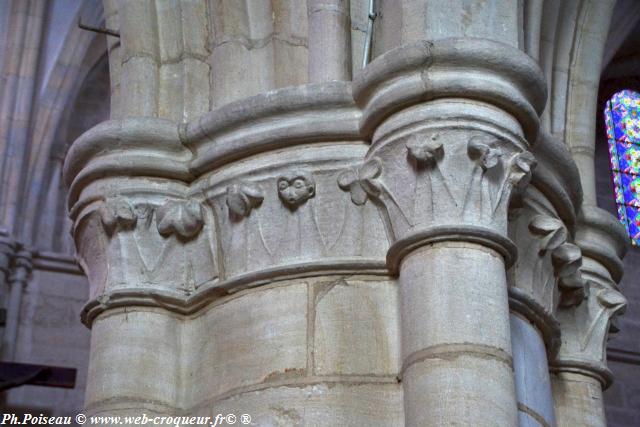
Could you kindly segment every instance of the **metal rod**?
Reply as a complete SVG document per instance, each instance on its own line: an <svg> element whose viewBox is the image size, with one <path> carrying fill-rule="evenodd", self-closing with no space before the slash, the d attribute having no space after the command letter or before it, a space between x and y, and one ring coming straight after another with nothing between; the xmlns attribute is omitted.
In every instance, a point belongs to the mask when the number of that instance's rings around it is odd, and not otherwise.
<svg viewBox="0 0 640 427"><path fill-rule="evenodd" d="M368 16L368 20L367 29L364 48L363 55L363 60L362 67L364 69L370 60L371 52L371 48L373 32L373 26L374 22L377 17L377 13L375 13L374 8L374 0L369 0Z"/></svg>
<svg viewBox="0 0 640 427"><path fill-rule="evenodd" d="M120 38L120 36L119 32L103 27L93 27L82 23L81 18L78 18L78 27L84 30L85 30L101 34L109 35L115 37Z"/></svg>

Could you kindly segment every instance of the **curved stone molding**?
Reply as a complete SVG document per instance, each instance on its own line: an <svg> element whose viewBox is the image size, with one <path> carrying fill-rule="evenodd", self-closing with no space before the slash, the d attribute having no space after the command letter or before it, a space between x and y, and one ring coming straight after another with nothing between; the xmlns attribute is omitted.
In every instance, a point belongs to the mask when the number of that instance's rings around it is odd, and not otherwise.
<svg viewBox="0 0 640 427"><path fill-rule="evenodd" d="M69 203L81 265L91 280L91 300L84 318L88 322L118 294L139 300L141 305L171 306L180 312L189 311L200 298L209 301L221 294L267 282L262 277L312 276L329 272L386 274L383 258L389 243L376 206L355 206L335 184L339 171L355 165L366 154L366 145L358 141L360 113L352 99L350 83L334 82L279 90L227 105L181 128L166 120L145 118L103 122L80 137L71 148L65 164L65 179L71 187ZM258 162L253 156L261 151L266 158ZM175 304L160 303L167 298L174 300Z"/></svg>
<svg viewBox="0 0 640 427"><path fill-rule="evenodd" d="M529 57L513 47L483 39L464 38L460 39L440 39L434 42L423 41L393 49L378 57L354 78L353 89L354 97L364 113L361 125L364 135L371 135L379 122L407 105L443 98L462 97L495 105L516 117L521 124L527 139L533 141L538 131L538 117L544 107L546 99L546 85L538 65Z"/></svg>
<svg viewBox="0 0 640 427"><path fill-rule="evenodd" d="M563 142L543 131L542 131L533 147L533 152L538 162L532 177L532 185L544 195L554 207L558 217L564 222L572 235L575 228L577 213L582 202L582 190L578 168Z"/></svg>
<svg viewBox="0 0 640 427"><path fill-rule="evenodd" d="M629 239L625 229L614 216L598 207L586 205L582 207L578 216L578 227L576 233L576 241L581 248L584 254L600 262L609 272L612 278L615 282L619 282L622 277L623 271L623 266L622 261L628 249L629 243Z"/></svg>
<svg viewBox="0 0 640 427"><path fill-rule="evenodd" d="M202 116L195 121L187 124L183 133L184 144L196 154L190 166L192 171L198 175L214 170L227 163L262 152L317 142L328 142L360 139L359 124L361 113L354 103L349 82L331 82L279 89L231 103Z"/></svg>
<svg viewBox="0 0 640 427"><path fill-rule="evenodd" d="M91 196L84 197L80 194L95 182L103 180L108 177L133 177L142 176L189 182L193 177L189 170L188 163L193 154L181 143L178 133L178 126L171 121L151 118L136 118L132 119L113 120L101 123L83 134L72 144L65 159L64 170L64 177L69 190L68 203L72 218L74 213L79 207L75 204L82 198L86 203ZM110 192L115 193L114 188Z"/></svg>

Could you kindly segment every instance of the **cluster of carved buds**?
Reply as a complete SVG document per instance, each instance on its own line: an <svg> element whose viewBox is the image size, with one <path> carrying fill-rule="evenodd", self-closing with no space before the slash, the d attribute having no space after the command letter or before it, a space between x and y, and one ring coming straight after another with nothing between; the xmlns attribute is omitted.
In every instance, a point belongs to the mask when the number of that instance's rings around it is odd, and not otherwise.
<svg viewBox="0 0 640 427"><path fill-rule="evenodd" d="M596 293L596 297L599 304L604 310L610 311L611 314L609 328L609 332L614 334L620 331L617 323L617 316L625 313L627 305L627 299L619 292L612 289L601 289ZM593 282L588 283L593 287Z"/></svg>
<svg viewBox="0 0 640 427"><path fill-rule="evenodd" d="M469 141L467 147L469 158L475 161L477 165L481 167L483 171L490 170L498 165L503 154L501 150L495 146L495 140L480 136L474 136Z"/></svg>
<svg viewBox="0 0 640 427"><path fill-rule="evenodd" d="M568 233L561 220L545 215L536 215L529 224L529 229L533 235L538 236L540 240L540 256L545 256L547 252L551 254L551 259L561 296L560 305L564 307L579 305L585 297L586 283L579 270L582 264L582 253L579 247L571 243L567 243Z"/></svg>
<svg viewBox="0 0 640 427"><path fill-rule="evenodd" d="M434 134L429 138L421 138L420 135L413 135L406 144L408 155L411 160L415 161L418 166L427 167L431 167L444 157L444 147L441 141L438 140L438 135Z"/></svg>
<svg viewBox="0 0 640 427"><path fill-rule="evenodd" d="M203 225L203 212L200 203L193 200L172 200L167 202L156 210L156 222L158 231L162 236L167 237L173 234L183 239L188 239L194 236L199 232Z"/></svg>
<svg viewBox="0 0 640 427"><path fill-rule="evenodd" d="M517 190L520 191L527 186L532 175L532 171L537 162L533 154L527 151L517 154L510 159L509 166L509 174L508 174L511 186Z"/></svg>
<svg viewBox="0 0 640 427"><path fill-rule="evenodd" d="M552 252L552 263L558 279L558 288L561 293L560 305L564 307L579 305L585 297L586 283L581 274L580 269L582 265L582 254L579 247L570 243L564 243Z"/></svg>
<svg viewBox="0 0 640 427"><path fill-rule="evenodd" d="M375 198L379 196L382 190L382 184L376 180L381 175L382 169L381 161L374 157L363 164L358 168L353 168L343 171L338 177L338 185L344 191L349 191L351 195L351 200L357 205L364 205L368 198Z"/></svg>
<svg viewBox="0 0 640 427"><path fill-rule="evenodd" d="M137 221L137 217L131 205L124 198L115 198L106 200L99 210L99 214L104 227L108 234L112 234L118 229L130 229L134 227Z"/></svg>
<svg viewBox="0 0 640 427"><path fill-rule="evenodd" d="M249 183L242 183L238 184L234 184L227 187L227 192L226 203L231 213L240 217L248 217L251 211L262 203L264 197L260 188L257 184Z"/></svg>

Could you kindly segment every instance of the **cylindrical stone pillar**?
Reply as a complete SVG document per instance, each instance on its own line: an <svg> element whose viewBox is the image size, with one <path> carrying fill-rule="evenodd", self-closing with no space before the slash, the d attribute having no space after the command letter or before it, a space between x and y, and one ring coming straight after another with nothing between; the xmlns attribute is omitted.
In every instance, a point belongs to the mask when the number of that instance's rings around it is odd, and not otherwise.
<svg viewBox="0 0 640 427"><path fill-rule="evenodd" d="M442 242L418 248L403 259L400 270L400 283L403 357L402 378L405 394L405 417L408 426L477 425L516 426L517 418L509 328L509 316L504 261L499 253L480 244L457 242Z"/></svg>
<svg viewBox="0 0 640 427"><path fill-rule="evenodd" d="M591 427L606 427L607 425L604 411L604 402L602 392L602 386L600 381L594 377L578 373L562 372L554 376L552 382L555 401L555 411L557 419L557 427L564 427L580 426Z"/></svg>
<svg viewBox="0 0 640 427"><path fill-rule="evenodd" d="M8 297L9 295L8 280L10 272L11 262L15 248L15 244L6 231L0 228L0 306L5 312L5 317L4 324L0 330L0 353L1 355L4 344L4 335L6 331L6 314L8 306Z"/></svg>
<svg viewBox="0 0 640 427"><path fill-rule="evenodd" d="M351 80L351 37L350 0L309 0L307 4L308 12L309 39L308 43L309 61L309 83L316 83L334 80Z"/></svg>
<svg viewBox="0 0 640 427"><path fill-rule="evenodd" d="M559 308L557 315L560 322L562 333L562 342L558 356L551 362L553 389L558 427L582 426L591 427L605 427L606 423L602 393L612 382L613 376L607 366L606 351L607 342L610 336L612 319L625 312L627 299L620 293L617 284L622 275L622 262L628 243L628 237L622 225L609 213L595 206L583 205L579 215L576 233L576 242L583 254L581 272L587 283L586 297L578 305Z"/></svg>
<svg viewBox="0 0 640 427"><path fill-rule="evenodd" d="M454 425L514 426L518 423L509 328L509 311L505 268L511 265L515 256L515 246L507 237L507 213L511 195L527 183L536 159L528 150L528 141L534 141L545 96L542 76L533 61L515 48L485 40L448 39L415 44L392 50L374 60L354 82L354 96L363 109L362 127L372 135L372 145L358 173L358 180L349 187L353 195L363 192L381 208L392 244L386 257L390 270L399 274L402 350L401 354L406 426Z"/></svg>
<svg viewBox="0 0 640 427"><path fill-rule="evenodd" d="M7 317L5 333L4 353L6 360L14 360L16 348L18 333L20 310L22 302L22 297L25 286L26 287L31 270L31 253L27 251L20 251L14 256L12 274L9 280L10 289L7 313Z"/></svg>

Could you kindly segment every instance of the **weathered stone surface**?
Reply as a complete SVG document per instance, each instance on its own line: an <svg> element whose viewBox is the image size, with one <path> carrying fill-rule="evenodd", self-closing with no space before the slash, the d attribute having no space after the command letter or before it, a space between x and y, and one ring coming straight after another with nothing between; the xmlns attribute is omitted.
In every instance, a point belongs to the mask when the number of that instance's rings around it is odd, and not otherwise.
<svg viewBox="0 0 640 427"><path fill-rule="evenodd" d="M551 391L551 384L545 345L541 335L531 323L517 315L511 314L510 318L512 347L513 351L513 364L515 375L516 394L518 398L519 422L523 425L536 425L541 418L547 425L552 426L556 424L553 397Z"/></svg>
<svg viewBox="0 0 640 427"><path fill-rule="evenodd" d="M318 382L314 384L302 385L294 387L280 387L245 393L225 400L211 403L212 414L222 413L249 414L254 425L269 426L325 426L328 422L347 427L373 426L386 427L400 427L404 425L402 410L402 390L399 385L386 383L354 384L335 384Z"/></svg>
<svg viewBox="0 0 640 427"><path fill-rule="evenodd" d="M348 278L313 282L315 318L313 351L315 375L381 375L394 376L399 372L399 319L397 286L395 282L346 277Z"/></svg>
<svg viewBox="0 0 640 427"><path fill-rule="evenodd" d="M178 408L180 388L180 353L175 350L181 346L180 336L182 323L177 317L163 310L129 310L125 308L105 313L95 321L92 327L91 346L92 350L89 365L87 390L85 404L88 412L100 412L115 409L130 408L134 405L142 410L153 410L165 413L174 411Z"/></svg>
<svg viewBox="0 0 640 427"><path fill-rule="evenodd" d="M588 394L570 381L608 381L604 349L612 317L622 312L626 302L615 287L621 273L621 246L606 240L600 251L596 238L608 234L593 206L581 205L580 179L589 191L592 177L589 161L591 118L579 120L582 100L594 99L594 72L601 67L584 52L602 52L607 16L608 0L596 6L589 2L434 1L380 1L369 18L367 1L320 0L120 2L105 0L106 24L121 37L108 36L113 96L113 120L91 129L68 150L65 174L78 257L90 281L90 300L82 314L94 337L86 408L95 414L249 412L257 425L513 425L530 423L537 415L554 424L545 374L529 377L547 367L545 347L557 376L554 391L560 424L575 415L602 420L600 407L582 412ZM28 135L65 140L44 125L28 132L34 88L29 68L38 64L32 48L24 16L42 22L42 2L14 3L16 39L1 76L11 89L0 107L2 153L18 153L0 172L8 191L0 193L0 212L15 233L34 234L16 218L24 169L50 162L29 158L31 151L47 159L65 147L27 147ZM76 75L56 65L50 88L72 94ZM375 18L373 62L360 69L365 27ZM59 170L52 168L24 187L35 188ZM580 162L580 177L568 152L557 147L567 142ZM530 321L509 325L510 308ZM13 253L2 272L17 277ZM31 195L27 206L40 209L41 199ZM512 348L524 349L512 364ZM69 312L51 317L69 322Z"/></svg>
<svg viewBox="0 0 640 427"><path fill-rule="evenodd" d="M253 290L210 308L187 322L184 326L181 346L190 350L182 357L183 383L191 385L183 390L185 407L191 407L201 402L243 387L255 385L289 377L305 376L307 368L307 330L308 286L304 281L271 288Z"/></svg>

